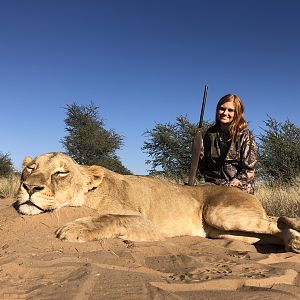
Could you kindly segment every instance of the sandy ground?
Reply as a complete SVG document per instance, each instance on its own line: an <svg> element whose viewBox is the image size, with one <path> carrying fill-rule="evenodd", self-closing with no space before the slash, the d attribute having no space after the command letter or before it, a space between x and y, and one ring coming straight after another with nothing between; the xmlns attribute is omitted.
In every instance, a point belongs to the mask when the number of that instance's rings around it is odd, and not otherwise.
<svg viewBox="0 0 300 300"><path fill-rule="evenodd" d="M44 214L32 217L19 215L12 206L13 201L10 199L0 200L0 299L231 299L300 299L300 254L286 253L277 248L259 248L240 242L224 240L213 240L195 237L178 237L169 239L163 242L133 242L115 239L84 243L71 243L58 240L54 233L57 228L68 221L81 217L83 213L92 215L96 213L87 208L64 208L57 212Z"/></svg>

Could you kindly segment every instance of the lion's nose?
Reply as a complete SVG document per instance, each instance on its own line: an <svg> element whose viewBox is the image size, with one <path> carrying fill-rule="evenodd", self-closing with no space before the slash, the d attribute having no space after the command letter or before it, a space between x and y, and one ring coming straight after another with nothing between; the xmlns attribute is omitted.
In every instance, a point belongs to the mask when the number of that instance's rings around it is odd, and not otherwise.
<svg viewBox="0 0 300 300"><path fill-rule="evenodd" d="M35 185L24 183L23 182L23 186L30 196L35 193L35 192L40 191L44 189L44 186L40 185Z"/></svg>

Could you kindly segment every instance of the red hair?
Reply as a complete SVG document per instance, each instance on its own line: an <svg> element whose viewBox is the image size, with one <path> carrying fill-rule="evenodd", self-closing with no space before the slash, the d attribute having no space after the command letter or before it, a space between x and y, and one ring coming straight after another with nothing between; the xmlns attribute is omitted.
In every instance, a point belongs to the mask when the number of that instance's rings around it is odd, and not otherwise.
<svg viewBox="0 0 300 300"><path fill-rule="evenodd" d="M229 128L229 132L231 137L235 140L237 140L239 134L243 129L247 127L247 123L245 119L244 118L244 106L242 100L237 95L233 94L229 94L224 96L219 100L219 101L216 108L216 113L215 120L217 125L221 124L220 123L218 119L218 112L220 108L220 106L227 102L233 102L235 110L233 121L230 123Z"/></svg>

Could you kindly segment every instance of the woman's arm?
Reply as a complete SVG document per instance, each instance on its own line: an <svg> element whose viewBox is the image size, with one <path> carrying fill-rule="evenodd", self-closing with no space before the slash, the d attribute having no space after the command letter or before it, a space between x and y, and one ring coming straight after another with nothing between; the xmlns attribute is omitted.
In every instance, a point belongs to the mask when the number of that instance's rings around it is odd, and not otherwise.
<svg viewBox="0 0 300 300"><path fill-rule="evenodd" d="M253 182L257 160L257 148L255 140L253 135L250 130L246 130L242 135L241 137L240 158L240 169L236 177L240 182L245 183Z"/></svg>

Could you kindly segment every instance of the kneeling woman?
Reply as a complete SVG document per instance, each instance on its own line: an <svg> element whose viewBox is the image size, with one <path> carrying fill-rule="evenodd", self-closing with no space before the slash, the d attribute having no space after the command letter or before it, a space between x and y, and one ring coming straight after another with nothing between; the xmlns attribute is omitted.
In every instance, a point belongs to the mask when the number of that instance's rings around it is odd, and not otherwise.
<svg viewBox="0 0 300 300"><path fill-rule="evenodd" d="M221 185L234 186L252 194L254 193L254 175L256 163L256 144L253 136L251 132L247 127L247 123L244 118L244 107L240 98L236 95L232 94L228 94L220 99L217 105L216 114L215 125L209 128L205 134L203 142L204 148L204 155L200 164L200 170L204 177L206 182L210 182Z"/></svg>

